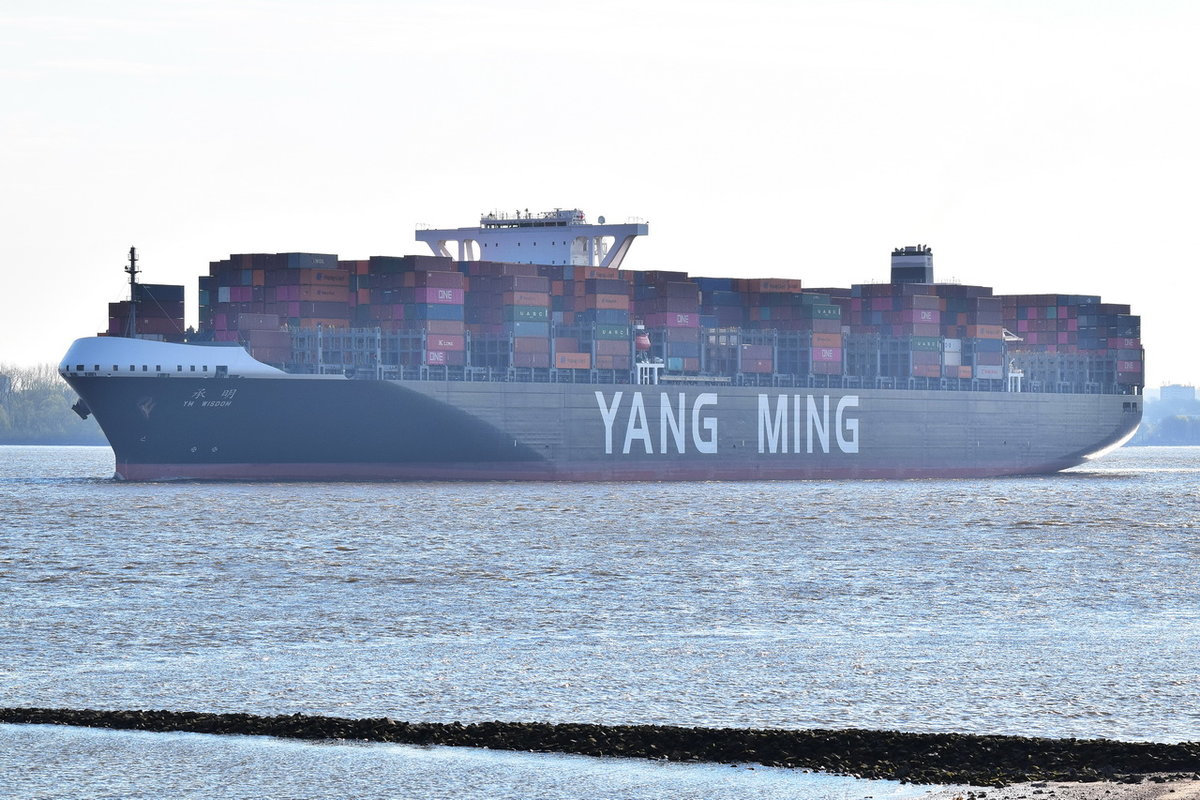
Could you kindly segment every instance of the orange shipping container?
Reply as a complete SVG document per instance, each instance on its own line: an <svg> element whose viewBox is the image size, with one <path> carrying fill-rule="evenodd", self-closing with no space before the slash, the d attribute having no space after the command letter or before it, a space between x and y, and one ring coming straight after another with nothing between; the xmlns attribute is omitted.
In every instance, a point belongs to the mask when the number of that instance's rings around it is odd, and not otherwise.
<svg viewBox="0 0 1200 800"><path fill-rule="evenodd" d="M306 329L314 329L320 326L327 328L349 328L349 323L348 319L340 318L300 318L299 327Z"/></svg>
<svg viewBox="0 0 1200 800"><path fill-rule="evenodd" d="M812 346L815 348L842 348L842 338L841 334L823 333L814 333L812 335Z"/></svg>
<svg viewBox="0 0 1200 800"><path fill-rule="evenodd" d="M589 353L557 352L555 358L555 367L561 369L590 369L591 363L591 356Z"/></svg>
<svg viewBox="0 0 1200 800"><path fill-rule="evenodd" d="M252 286L265 286L265 270L260 269L252 270Z"/></svg>
<svg viewBox="0 0 1200 800"><path fill-rule="evenodd" d="M994 325L974 325L968 327L967 338L992 339L1003 339L1003 330L1002 326Z"/></svg>
<svg viewBox="0 0 1200 800"><path fill-rule="evenodd" d="M619 270L615 268L593 267L586 267L576 270L574 279L578 280L619 278Z"/></svg>
<svg viewBox="0 0 1200 800"><path fill-rule="evenodd" d="M585 304L587 308L598 309L628 310L630 306L629 297L625 295L605 294L585 295Z"/></svg>
<svg viewBox="0 0 1200 800"><path fill-rule="evenodd" d="M529 292L505 292L502 296L502 305L533 306L546 307L550 305L550 295L547 293Z"/></svg>
<svg viewBox="0 0 1200 800"><path fill-rule="evenodd" d="M972 376L972 367L968 366L958 366L958 378L963 379L970 379Z"/></svg>

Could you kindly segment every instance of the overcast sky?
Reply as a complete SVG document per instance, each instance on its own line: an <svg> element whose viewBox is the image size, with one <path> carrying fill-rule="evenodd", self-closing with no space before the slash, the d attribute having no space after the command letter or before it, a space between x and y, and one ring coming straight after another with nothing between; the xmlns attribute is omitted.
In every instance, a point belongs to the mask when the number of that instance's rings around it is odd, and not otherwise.
<svg viewBox="0 0 1200 800"><path fill-rule="evenodd" d="M0 6L0 233L0 363L57 363L72 340L106 328L107 303L127 297L122 268L129 246L138 246L144 282L185 284L194 321L196 280L210 262L238 252L316 251L348 258L427 252L412 239L415 225L472 226L486 209L577 207L615 223L641 216L652 234L635 243L626 267L687 270L695 275L798 278L811 287L887 280L889 250L901 244L930 244L938 277L1015 293L1087 293L1130 305L1143 319L1148 385L1200 382L1200 293L1194 232L1200 215L1200 3L1157 0L898 0L683 2L271 1L7 0Z"/></svg>

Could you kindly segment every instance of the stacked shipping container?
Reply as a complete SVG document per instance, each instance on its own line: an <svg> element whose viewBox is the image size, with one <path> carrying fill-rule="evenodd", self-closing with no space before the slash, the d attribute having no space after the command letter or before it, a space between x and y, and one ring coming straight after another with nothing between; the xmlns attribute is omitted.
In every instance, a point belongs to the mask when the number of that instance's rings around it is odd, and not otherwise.
<svg viewBox="0 0 1200 800"><path fill-rule="evenodd" d="M201 325L218 340L242 340L281 362L282 338L260 330L251 338L246 315L275 315L280 329L377 330L389 336L387 345L374 344L377 362L405 367L426 366L629 371L633 365L636 322L649 333L649 357L662 359L666 374L748 376L757 381L775 376L853 376L863 379L1005 379L1008 364L1025 369L1027 381L1140 385L1142 370L1139 324L1127 306L1104 304L1088 296L993 296L991 288L953 284L861 284L846 288L803 290L800 281L781 279L690 278L684 271L626 271L597 267L465 262L430 256L383 257L339 262L331 254L244 254L211 264L210 275L201 279ZM1006 328L1022 338L1006 344Z"/></svg>
<svg viewBox="0 0 1200 800"><path fill-rule="evenodd" d="M134 300L110 303L108 309L108 321L107 336L128 336L131 331L130 319L132 314L136 320L136 332L139 336L160 338L165 341L183 342L185 332L184 323L184 287L179 285L136 284Z"/></svg>

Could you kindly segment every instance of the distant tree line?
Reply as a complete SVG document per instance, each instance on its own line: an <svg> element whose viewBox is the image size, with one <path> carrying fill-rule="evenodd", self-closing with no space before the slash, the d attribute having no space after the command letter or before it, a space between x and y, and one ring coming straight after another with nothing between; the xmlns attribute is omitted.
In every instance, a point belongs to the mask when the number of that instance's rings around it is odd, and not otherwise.
<svg viewBox="0 0 1200 800"><path fill-rule="evenodd" d="M1200 400L1151 400L1145 403L1142 423L1130 445L1143 445L1200 446Z"/></svg>
<svg viewBox="0 0 1200 800"><path fill-rule="evenodd" d="M77 399L76 393L60 378L56 368L50 365L23 367L0 364L0 444L47 445L102 445L108 443L93 416L84 421L70 409Z"/></svg>

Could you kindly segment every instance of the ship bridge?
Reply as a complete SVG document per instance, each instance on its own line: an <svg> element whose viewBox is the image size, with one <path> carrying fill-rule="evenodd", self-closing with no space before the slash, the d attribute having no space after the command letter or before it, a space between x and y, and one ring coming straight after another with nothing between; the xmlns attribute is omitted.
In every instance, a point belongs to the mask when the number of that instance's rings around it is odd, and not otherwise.
<svg viewBox="0 0 1200 800"><path fill-rule="evenodd" d="M417 229L416 240L429 245L434 255L455 258L459 261L481 260L512 263L555 264L577 266L619 267L637 235L648 235L648 224L640 219L618 224L607 224L602 215L595 224L588 224L585 213L578 209L562 209L532 214L527 210L512 213L494 212L482 215L478 227L443 229Z"/></svg>

